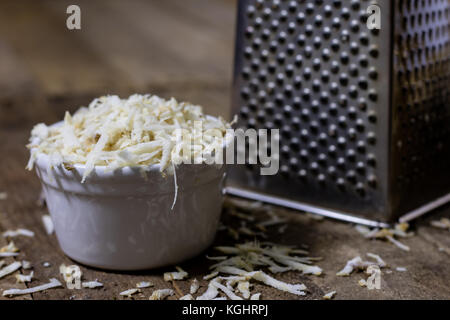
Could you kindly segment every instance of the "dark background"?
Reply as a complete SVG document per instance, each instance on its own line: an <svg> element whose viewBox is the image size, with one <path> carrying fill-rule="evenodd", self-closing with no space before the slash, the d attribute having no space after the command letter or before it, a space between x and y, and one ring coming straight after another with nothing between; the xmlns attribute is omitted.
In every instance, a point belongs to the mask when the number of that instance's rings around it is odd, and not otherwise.
<svg viewBox="0 0 450 320"><path fill-rule="evenodd" d="M118 94L123 97L136 93L150 93L203 105L208 113L229 117L230 91L233 60L236 0L140 0L126 1L116 0L74 1L59 0L29 1L1 0L0 5L0 126L9 128L28 127L37 122L51 123L61 118L66 110L74 111L81 105L87 104L95 97L107 94ZM81 30L68 30L66 26L66 7L76 3L81 7Z"/></svg>

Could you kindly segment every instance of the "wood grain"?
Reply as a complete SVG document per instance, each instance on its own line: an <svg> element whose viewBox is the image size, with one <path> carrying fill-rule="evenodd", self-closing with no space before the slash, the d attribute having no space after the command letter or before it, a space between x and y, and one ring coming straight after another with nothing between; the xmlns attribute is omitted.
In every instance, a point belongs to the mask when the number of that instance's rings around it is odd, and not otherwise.
<svg viewBox="0 0 450 320"><path fill-rule="evenodd" d="M61 118L66 110L73 111L102 94L118 94L125 96L137 92L151 92L167 97L172 96L204 105L207 112L229 117L229 110L234 42L235 0L189 0L77 1L82 9L82 31L68 31L65 27L65 8L72 1L15 1L3 0L0 4L0 190L8 192L8 199L0 202L0 232L21 227L33 230L36 234L34 238L19 237L13 240L22 251L17 260L28 259L34 267L36 278L28 287L46 283L51 276L61 279L58 270L60 263L75 264L61 252L55 235L46 235L41 218L47 211L36 203L40 192L40 186L35 174L24 169L29 154L25 148L32 125L38 122L52 123ZM290 221L286 234L279 234L276 228L269 232L269 241L292 245L308 245L312 255L324 257L319 264L325 271L322 277L310 277L292 273L280 274L280 279L294 283L304 283L308 288L308 295L302 299L321 299L326 292L337 290L337 299L448 299L450 284L450 239L448 231L435 229L429 226L429 220L450 215L450 208L446 207L418 222L413 228L417 235L403 241L412 248L410 253L404 252L386 242L365 240L350 225L327 220L317 221L309 216L277 208L273 210ZM106 285L101 289L68 290L61 288L16 298L21 299L123 299L119 293L136 285L139 281L152 281L156 287L144 290L133 299L147 299L154 289L172 288L172 284L162 280L162 272L173 271L171 267L149 271L130 273L108 272L81 266L86 281L97 279ZM335 277L336 272L344 266L347 260L368 252L379 254L390 266L392 273L383 273L382 290L369 290L358 287L357 281L365 275L357 273L348 278ZM206 282L200 279L208 272L209 261L202 255L180 265L193 277L202 281L201 293L206 289ZM254 290L261 292L263 299L296 299L297 297L256 284ZM12 275L0 280L0 290L19 286ZM225 232L219 232L214 245L231 244L235 243ZM223 223L239 226L239 222L224 212ZM181 281L176 284L183 293L187 293L190 281ZM395 267L408 267L405 273L396 272ZM258 219L266 219L263 213L253 212ZM51 266L45 269L42 262L50 262ZM6 239L0 238L0 246L6 244ZM207 254L216 255L212 247Z"/></svg>

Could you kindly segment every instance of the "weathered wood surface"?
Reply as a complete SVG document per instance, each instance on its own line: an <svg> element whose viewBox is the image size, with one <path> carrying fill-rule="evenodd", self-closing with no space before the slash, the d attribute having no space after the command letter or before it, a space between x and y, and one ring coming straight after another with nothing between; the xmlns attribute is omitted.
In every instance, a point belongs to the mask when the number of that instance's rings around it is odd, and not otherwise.
<svg viewBox="0 0 450 320"><path fill-rule="evenodd" d="M233 54L235 1L222 0L78 1L82 9L82 31L68 31L65 27L65 9L70 1L49 1L1 1L0 6L0 190L8 193L8 199L0 202L0 232L21 227L35 231L35 238L20 237L13 240L22 251L16 260L29 260L34 267L36 278L28 287L46 283L50 277L60 278L58 268L61 263L73 264L60 250L55 235L47 236L40 218L47 211L36 204L41 188L35 174L24 170L29 155L25 148L31 127L38 122L52 123L61 118L65 110L72 111L99 95L113 93L124 96L136 92L153 92L167 97L172 96L204 105L208 113L228 116ZM279 275L280 279L305 284L310 292L303 299L320 299L327 292L337 290L336 299L450 299L450 232L429 227L429 220L450 214L448 207L414 224L415 237L401 240L411 247L411 252L404 252L388 243L363 239L350 225L328 220L318 221L306 215L280 209L275 209L290 221L286 234L278 234L276 227L269 233L270 241L284 244L309 246L311 255L324 257L319 264L324 270L322 277L313 277L290 273ZM21 297L16 299L121 299L119 292L134 287L138 281L151 281L159 288L170 288L171 284L163 281L162 273L173 268L133 273L105 272L82 266L85 280L99 280L105 284L105 288L76 290L58 289ZM368 252L379 254L391 266L392 273L383 273L381 290L369 290L359 287L357 283L365 275L357 273L346 279L334 276L349 259ZM194 277L199 279L208 272L209 262L202 256L180 264ZM262 292L262 299L293 299L297 297L257 285L253 290ZM12 274L0 280L0 292L11 287L20 287ZM214 245L232 244L233 240L220 231ZM147 300L154 288L149 288L133 298ZM189 282L182 281L177 285L185 294L188 290ZM234 224L239 222L224 214L224 222ZM408 272L396 272L395 267L406 267ZM43 268L42 262L50 262L51 267ZM0 236L0 247L8 242ZM256 213L262 219L264 214Z"/></svg>

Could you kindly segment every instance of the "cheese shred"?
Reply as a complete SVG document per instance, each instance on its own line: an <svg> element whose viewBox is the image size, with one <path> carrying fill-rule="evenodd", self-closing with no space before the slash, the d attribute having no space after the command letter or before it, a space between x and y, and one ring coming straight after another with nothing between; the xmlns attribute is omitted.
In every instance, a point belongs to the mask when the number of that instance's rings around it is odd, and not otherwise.
<svg viewBox="0 0 450 320"><path fill-rule="evenodd" d="M67 112L63 122L51 127L41 123L35 126L31 133L30 143L28 147L32 152L27 168L31 171L39 153L50 157L50 169L61 165L67 170L73 170L75 165L85 165L82 182L86 180L96 167L105 167L110 170L126 167L138 167L146 171L152 165L159 165L161 173L172 166L182 163L202 163L208 160L213 154L217 156L217 151L222 152L226 136L226 130L231 128L231 124L220 118L205 115L201 107L187 103L178 103L174 98L166 100L154 95L141 95L135 94L126 99L121 99L117 96L106 96L95 99L88 107L82 107L72 116Z"/></svg>

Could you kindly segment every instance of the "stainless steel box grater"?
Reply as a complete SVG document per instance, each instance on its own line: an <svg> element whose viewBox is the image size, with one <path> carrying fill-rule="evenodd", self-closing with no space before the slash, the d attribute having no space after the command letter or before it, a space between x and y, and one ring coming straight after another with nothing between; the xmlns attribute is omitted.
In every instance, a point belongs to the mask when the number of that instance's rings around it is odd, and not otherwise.
<svg viewBox="0 0 450 320"><path fill-rule="evenodd" d="M450 0L395 0L391 1L345 0L286 1L280 0L239 0L233 107L233 112L240 115L239 128L280 128L280 173L275 176L261 176L254 166L235 166L228 174L228 193L355 222L372 225L381 225L398 220L407 221L450 201L450 63ZM367 25L369 5L377 4L381 10L381 29L369 30Z"/></svg>

